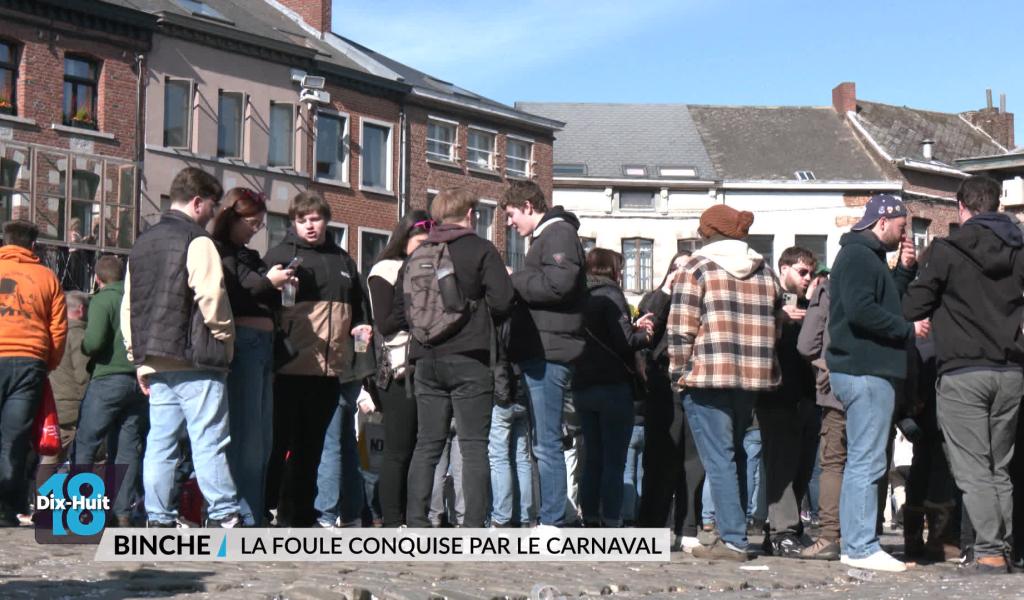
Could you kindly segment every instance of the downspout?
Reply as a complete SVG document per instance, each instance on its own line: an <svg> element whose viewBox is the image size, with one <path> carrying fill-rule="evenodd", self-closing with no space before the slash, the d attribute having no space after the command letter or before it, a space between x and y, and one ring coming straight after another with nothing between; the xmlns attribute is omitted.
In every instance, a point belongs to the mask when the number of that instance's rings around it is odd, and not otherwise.
<svg viewBox="0 0 1024 600"><path fill-rule="evenodd" d="M398 214L399 220L404 217L408 209L408 188L409 184L408 179L409 175L408 162L408 134L407 130L408 126L404 95L400 103L400 150L399 173L399 191Z"/></svg>
<svg viewBox="0 0 1024 600"><path fill-rule="evenodd" d="M134 217L135 225L135 236L139 235L141 227L141 210L142 206L141 197L141 184L143 173L145 146L145 125L143 121L144 107L144 54L138 53L135 58L138 72L137 77L136 135L136 173L134 179L134 191L135 213Z"/></svg>

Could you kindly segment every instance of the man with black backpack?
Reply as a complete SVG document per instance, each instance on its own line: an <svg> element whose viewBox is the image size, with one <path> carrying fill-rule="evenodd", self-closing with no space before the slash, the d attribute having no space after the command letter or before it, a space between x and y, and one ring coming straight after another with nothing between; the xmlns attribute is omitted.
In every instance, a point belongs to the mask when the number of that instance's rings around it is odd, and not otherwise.
<svg viewBox="0 0 1024 600"><path fill-rule="evenodd" d="M478 198L465 188L443 190L433 201L432 212L441 223L431 230L426 241L408 258L397 281L393 315L410 333L409 361L414 364L414 381L418 420L417 441L409 471L407 513L409 527L429 527L428 513L435 469L443 450L453 412L462 455L465 504L464 527L483 527L488 512L489 466L487 450L494 391L494 321L508 315L513 302L513 289L503 261L492 243L477 236L472 227Z"/></svg>
<svg viewBox="0 0 1024 600"><path fill-rule="evenodd" d="M512 281L520 303L513 317L510 356L521 368L528 391L531 416L534 433L533 446L538 463L541 505L538 517L541 526L564 526L567 494L566 468L562 444L563 407L566 392L572 382L572 365L584 352L583 311L587 296L584 252L578 237L579 219L559 206L549 207L541 188L532 181L517 181L507 190L501 203L509 224L523 236L532 236L523 269L513 275Z"/></svg>

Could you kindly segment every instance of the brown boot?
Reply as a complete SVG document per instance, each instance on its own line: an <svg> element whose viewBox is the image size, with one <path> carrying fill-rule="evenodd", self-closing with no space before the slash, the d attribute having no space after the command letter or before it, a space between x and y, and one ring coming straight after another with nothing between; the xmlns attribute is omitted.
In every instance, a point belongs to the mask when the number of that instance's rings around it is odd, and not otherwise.
<svg viewBox="0 0 1024 600"><path fill-rule="evenodd" d="M821 536L814 544L803 549L798 558L807 559L833 561L840 559L841 547L838 540L832 540Z"/></svg>

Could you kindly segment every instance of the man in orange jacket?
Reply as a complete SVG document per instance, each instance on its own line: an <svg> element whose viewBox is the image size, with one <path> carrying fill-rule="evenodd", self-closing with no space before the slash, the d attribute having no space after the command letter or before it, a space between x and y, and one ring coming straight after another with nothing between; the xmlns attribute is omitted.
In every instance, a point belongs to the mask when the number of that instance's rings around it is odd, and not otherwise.
<svg viewBox="0 0 1024 600"><path fill-rule="evenodd" d="M0 246L0 363L0 527L18 526L17 511L24 506L24 480L32 426L42 395L43 384L49 371L57 367L63 357L67 328L65 297L54 273L40 262L33 250L39 229L28 221L9 221L3 227L4 246Z"/></svg>

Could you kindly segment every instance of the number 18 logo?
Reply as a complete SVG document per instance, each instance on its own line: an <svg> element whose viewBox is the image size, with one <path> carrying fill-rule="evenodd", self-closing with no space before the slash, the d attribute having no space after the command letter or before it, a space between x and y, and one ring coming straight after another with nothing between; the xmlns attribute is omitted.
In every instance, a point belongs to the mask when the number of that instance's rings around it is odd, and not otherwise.
<svg viewBox="0 0 1024 600"><path fill-rule="evenodd" d="M99 475L89 472L75 474L69 478L67 473L57 473L49 477L39 489L36 506L37 511L49 510L52 514L52 533L56 536L64 536L70 533L81 536L90 536L100 533L105 526L106 512L110 508L109 501L105 494L105 483Z"/></svg>

